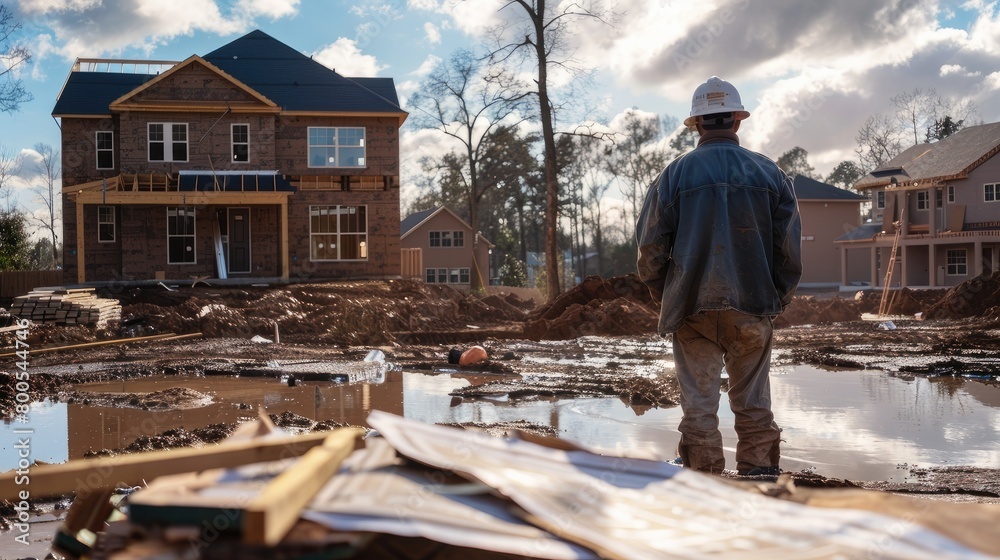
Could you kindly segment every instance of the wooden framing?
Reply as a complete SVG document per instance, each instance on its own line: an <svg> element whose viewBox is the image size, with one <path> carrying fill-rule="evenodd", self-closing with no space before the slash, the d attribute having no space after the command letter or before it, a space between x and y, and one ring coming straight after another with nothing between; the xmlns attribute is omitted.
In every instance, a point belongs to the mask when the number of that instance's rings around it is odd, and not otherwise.
<svg viewBox="0 0 1000 560"><path fill-rule="evenodd" d="M75 492L87 492L120 484L135 486L159 476L184 473L213 468L227 468L300 456L316 446L323 445L334 433L321 432L300 435L275 437L234 442L224 442L214 446L165 450L110 457L76 460L67 463L36 466L30 469L31 498L52 497ZM24 490L16 470L0 473L0 500L16 500L19 490ZM346 446L364 433L362 428L341 428L334 431L343 433L330 442L330 446L336 443ZM274 510L261 507L266 513Z"/></svg>

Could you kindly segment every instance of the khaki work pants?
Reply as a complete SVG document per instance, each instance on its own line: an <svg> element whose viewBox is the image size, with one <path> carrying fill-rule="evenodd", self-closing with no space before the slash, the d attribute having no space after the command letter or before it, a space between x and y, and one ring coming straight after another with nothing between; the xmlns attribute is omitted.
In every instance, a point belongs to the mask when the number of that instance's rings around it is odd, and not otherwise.
<svg viewBox="0 0 1000 560"><path fill-rule="evenodd" d="M780 430L774 421L770 406L769 370L773 329L770 317L749 315L734 310L703 311L688 318L672 338L677 377L680 389L683 417L679 426L681 437L678 451L684 465L697 470L718 473L725 468L718 414L720 398L721 372L724 364L729 376L729 402L735 417L735 430L738 436L736 456L738 473L743 474L755 467L777 467L780 456L779 448Z"/></svg>

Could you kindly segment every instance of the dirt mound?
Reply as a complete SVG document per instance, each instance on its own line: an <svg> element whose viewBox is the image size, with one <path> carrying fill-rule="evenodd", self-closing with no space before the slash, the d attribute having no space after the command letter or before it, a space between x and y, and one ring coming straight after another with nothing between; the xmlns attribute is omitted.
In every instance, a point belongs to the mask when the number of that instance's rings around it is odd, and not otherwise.
<svg viewBox="0 0 1000 560"><path fill-rule="evenodd" d="M980 275L948 290L941 299L924 313L923 318L928 319L958 319L978 317L991 317L1000 316L1000 271L989 274Z"/></svg>
<svg viewBox="0 0 1000 560"><path fill-rule="evenodd" d="M531 313L526 321L524 332L526 338L537 340L563 340L588 335L628 335L655 332L658 319L658 312L646 288L634 273L607 279L597 276L589 276L581 284L562 294L553 301Z"/></svg>
<svg viewBox="0 0 1000 560"><path fill-rule="evenodd" d="M149 393L104 393L80 391L71 392L66 395L67 400L71 399L82 402L90 406L112 407L119 408L136 408L146 410L175 410L199 408L213 403L211 396L192 389L181 387L177 387Z"/></svg>
<svg viewBox="0 0 1000 560"><path fill-rule="evenodd" d="M781 314L774 319L773 324L775 328L782 328L792 326L861 320L861 307L859 302L837 297L822 299L811 296L795 296L792 301Z"/></svg>

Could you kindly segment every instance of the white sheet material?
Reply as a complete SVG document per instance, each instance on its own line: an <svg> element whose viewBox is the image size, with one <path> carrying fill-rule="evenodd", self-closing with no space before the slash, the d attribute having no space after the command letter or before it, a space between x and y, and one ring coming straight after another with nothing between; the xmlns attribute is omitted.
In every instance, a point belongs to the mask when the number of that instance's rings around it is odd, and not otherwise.
<svg viewBox="0 0 1000 560"><path fill-rule="evenodd" d="M523 441L502 440L478 432L421 423L375 410L367 420L400 454L431 466L462 473L498 490L535 518L540 525L571 540L584 543L609 556L631 560L673 558L739 558L744 559L873 558L938 559L943 557L982 558L987 557L912 521L858 510L821 508L766 497L725 484L712 477L664 463L645 460L601 456L584 451L562 451Z"/></svg>

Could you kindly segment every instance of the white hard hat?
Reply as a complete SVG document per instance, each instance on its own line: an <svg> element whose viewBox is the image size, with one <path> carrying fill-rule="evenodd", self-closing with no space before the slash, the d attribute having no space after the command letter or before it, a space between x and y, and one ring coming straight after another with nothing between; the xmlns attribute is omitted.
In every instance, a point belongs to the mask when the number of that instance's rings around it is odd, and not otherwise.
<svg viewBox="0 0 1000 560"><path fill-rule="evenodd" d="M699 116L721 113L732 112L735 119L742 120L749 117L750 113L744 109L739 93L732 84L715 76L713 76L695 90L692 100L692 107L690 115L683 123L687 126L693 126Z"/></svg>

